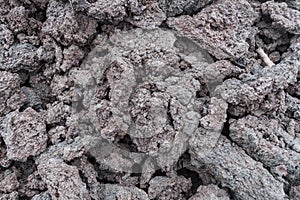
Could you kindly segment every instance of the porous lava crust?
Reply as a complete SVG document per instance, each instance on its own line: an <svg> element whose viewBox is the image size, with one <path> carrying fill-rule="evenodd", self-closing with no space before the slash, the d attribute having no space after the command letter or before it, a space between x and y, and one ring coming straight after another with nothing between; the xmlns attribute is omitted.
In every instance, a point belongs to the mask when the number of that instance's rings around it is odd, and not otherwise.
<svg viewBox="0 0 300 200"><path fill-rule="evenodd" d="M300 80L299 76L300 58L300 1L254 0L42 0L0 0L0 200L32 199L37 200L105 200L109 199L172 200L251 200L255 199L278 200L300 200Z"/></svg>

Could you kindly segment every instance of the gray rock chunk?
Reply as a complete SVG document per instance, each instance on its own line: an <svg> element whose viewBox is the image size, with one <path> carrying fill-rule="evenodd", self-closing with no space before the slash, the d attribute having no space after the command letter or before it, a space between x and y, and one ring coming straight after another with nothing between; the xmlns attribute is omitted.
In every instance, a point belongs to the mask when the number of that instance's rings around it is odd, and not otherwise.
<svg viewBox="0 0 300 200"><path fill-rule="evenodd" d="M0 200L19 200L19 196L17 191L12 192L7 194L1 194L0 192Z"/></svg>
<svg viewBox="0 0 300 200"><path fill-rule="evenodd" d="M191 151L191 156L195 153L198 158L203 158L209 154L214 148L218 141L220 136L223 129L224 124L226 121L228 104L223 100L215 97L212 97L210 103L208 107L208 114L203 117L199 120L199 126L189 140L189 144L191 148L199 149L199 151L195 152L196 151Z"/></svg>
<svg viewBox="0 0 300 200"><path fill-rule="evenodd" d="M43 180L46 184L49 192L53 200L60 199L68 199L79 200L83 199L90 200L90 196L85 184L82 181L79 175L79 171L76 167L68 165L60 159L56 159L52 158L54 159L45 160L36 167L38 167L38 171L41 176Z"/></svg>
<svg viewBox="0 0 300 200"><path fill-rule="evenodd" d="M187 36L197 41L199 44L213 55L219 59L236 59L241 57L248 51L249 45L246 40L254 37L256 31L252 26L259 17L258 13L254 10L248 2L244 0L239 0L231 1L227 0L225 1L217 1L206 7L193 17L184 15L174 18L168 18L167 22L170 27L178 31L183 35Z"/></svg>
<svg viewBox="0 0 300 200"><path fill-rule="evenodd" d="M3 171L5 172L0 173L0 191L6 193L10 193L14 191L15 190L17 190L20 184L17 179L17 177L16 173L10 170Z"/></svg>
<svg viewBox="0 0 300 200"><path fill-rule="evenodd" d="M123 21L127 14L126 15L126 10L125 6L126 2L123 0L114 0L107 2L109 1L102 0L98 0L93 3L89 4L91 3L86 4L89 6L88 11L88 15L92 16L97 19L101 21L107 21L105 20L112 22L118 22Z"/></svg>
<svg viewBox="0 0 300 200"><path fill-rule="evenodd" d="M286 132L281 125L281 122L274 119L269 119L263 116L262 117L248 116L241 119L234 121L230 124L230 137L250 155L255 159L261 162L266 166L269 167L274 174L274 176L287 177L290 181L295 182L300 182L300 154L286 147L290 146L296 136L291 132Z"/></svg>
<svg viewBox="0 0 300 200"><path fill-rule="evenodd" d="M160 176L155 176L157 177L152 178L149 183L148 194L150 199L166 200L173 199L183 200L186 192L190 189L191 185L191 180L185 178L185 177L181 176L171 177L172 178Z"/></svg>
<svg viewBox="0 0 300 200"><path fill-rule="evenodd" d="M93 165L89 162L87 158L85 156L81 158L79 164L76 165L78 169L79 170L81 171L83 175L86 179L85 184L86 182L88 189L89 187L89 192L92 199L100 199L101 195L101 184L98 182L97 177L98 179L98 174L95 169Z"/></svg>
<svg viewBox="0 0 300 200"><path fill-rule="evenodd" d="M215 185L211 185L203 186L202 185L198 187L197 192L196 194L189 198L189 200L230 200L230 196L229 195L225 190L219 188L219 187Z"/></svg>
<svg viewBox="0 0 300 200"><path fill-rule="evenodd" d="M4 121L1 126L3 127L1 134L5 143L7 147L7 157L12 160L22 161L26 161L29 156L35 156L39 154L44 151L47 145L46 125L42 115L31 108L27 108L24 112L20 112L16 111L7 115Z"/></svg>
<svg viewBox="0 0 300 200"><path fill-rule="evenodd" d="M7 26L8 25L1 24L0 27L0 44L6 49L11 45L13 44L14 40L14 36L12 32Z"/></svg>
<svg viewBox="0 0 300 200"><path fill-rule="evenodd" d="M44 192L39 194L38 194L32 197L32 200L52 200L51 196L48 192Z"/></svg>
<svg viewBox="0 0 300 200"><path fill-rule="evenodd" d="M70 116L71 111L71 107L61 102L54 102L54 103L50 105L48 103L47 108L48 108L47 113L46 120L47 124L53 124L60 123L66 120L67 117Z"/></svg>
<svg viewBox="0 0 300 200"><path fill-rule="evenodd" d="M168 17L173 16L177 16L181 14L187 14L189 15L194 13L198 11L206 5L212 2L212 0L200 0L202 1L194 0L175 0L171 1L167 0L159 0L159 5L164 11Z"/></svg>
<svg viewBox="0 0 300 200"><path fill-rule="evenodd" d="M218 141L213 150L204 157L199 154L203 149L191 145L190 151L193 156L192 164L201 166L201 162L205 164L209 170L215 177L221 183L222 187L226 187L234 192L234 196L238 199L265 199L269 200L274 199L284 199L285 194L283 188L283 184L274 178L262 165L262 164L254 160L246 154L244 150L237 146L230 143L230 141L223 136L221 136Z"/></svg>
<svg viewBox="0 0 300 200"><path fill-rule="evenodd" d="M273 21L272 24L274 27L283 28L289 32L295 34L300 34L300 11L295 9L289 8L286 2L280 2L282 3L277 2L270 1L263 3L261 6L263 14L268 14Z"/></svg>
<svg viewBox="0 0 300 200"><path fill-rule="evenodd" d="M289 194L290 199L295 200L300 199L300 186L292 186Z"/></svg>
<svg viewBox="0 0 300 200"><path fill-rule="evenodd" d="M18 75L12 73L1 71L0 74L0 116L4 116L3 115L8 113L21 107L24 102L25 104L25 95L21 92L20 87L20 79Z"/></svg>
<svg viewBox="0 0 300 200"><path fill-rule="evenodd" d="M291 96L288 94L286 94L286 98L285 101L287 109L287 112L289 115L291 117L298 120L300 119L300 100L297 98L295 98Z"/></svg>
<svg viewBox="0 0 300 200"><path fill-rule="evenodd" d="M18 191L23 193L22 194L24 197L24 195L28 197L32 197L39 193L39 191L43 191L46 189L46 185L44 181L43 181L38 173L38 171L36 170L28 176L24 185L23 187L23 184L21 184L22 188Z"/></svg>
<svg viewBox="0 0 300 200"><path fill-rule="evenodd" d="M21 6L18 7L13 7L5 17L9 28L11 30L15 33L24 32L30 33L32 32L31 28L32 29L34 25L32 22L35 22L37 26L38 23L33 19L28 17L28 11L27 13L25 7Z"/></svg>
<svg viewBox="0 0 300 200"><path fill-rule="evenodd" d="M48 135L50 140L52 144L56 144L60 142L61 142L62 139L66 139L67 133L67 131L65 127L63 126L57 126L53 128L52 128L48 131Z"/></svg>
<svg viewBox="0 0 300 200"><path fill-rule="evenodd" d="M116 24L122 21L127 21L139 27L147 29L152 29L158 27L166 18L165 12L160 8L159 4L155 1L130 0L113 0L111 1L99 0L92 2L85 0L73 0L72 4L76 11L85 12L87 15L92 17L101 22L110 22Z"/></svg>
<svg viewBox="0 0 300 200"><path fill-rule="evenodd" d="M96 21L92 19L87 16L81 14L77 14L73 11L72 7L69 3L65 3L53 0L51 0L48 5L47 10L47 19L43 25L42 31L44 34L48 34L55 38L62 44L66 46L73 44L71 43L85 44L90 37L95 33L97 25Z"/></svg>
<svg viewBox="0 0 300 200"><path fill-rule="evenodd" d="M95 129L94 135L98 135L111 143L116 142L125 136L129 136L139 152L140 156L151 156L155 158L159 167L167 170L174 165L187 148L188 135L192 135L197 127L201 115L198 109L201 105L196 93L204 89L204 83L199 80L199 76L206 77L203 72L212 60L210 56L191 40L178 36L171 31L159 29L150 30L134 29L136 30L116 32L92 50L83 63L80 70L72 70L70 74L76 86L77 95L83 98L82 103L73 105L79 111L78 118L83 120L76 125L91 123L91 129ZM109 159L104 159L104 154L98 155L96 148L93 152L98 162L107 165L112 169L121 170L122 166L128 170L136 162L125 159L126 155L115 155L122 152L115 148L108 147L114 155L107 154Z"/></svg>
<svg viewBox="0 0 300 200"><path fill-rule="evenodd" d="M130 12L129 20L132 24L137 26L141 28L150 29L156 28L157 27L166 19L166 15L164 11L160 7L158 2L154 1L148 1L133 0L129 0L129 4Z"/></svg>
<svg viewBox="0 0 300 200"><path fill-rule="evenodd" d="M61 66L60 67L61 70L66 71L75 66L78 66L81 61L84 57L84 52L79 47L75 45L71 45L70 47L64 49L63 54L63 62Z"/></svg>
<svg viewBox="0 0 300 200"><path fill-rule="evenodd" d="M221 85L217 86L216 91L219 96L234 107L230 111L230 113L237 116L241 116L248 112L253 111L253 112L258 110L263 113L277 110L284 111L285 109L284 99L285 95L283 91L287 87L296 83L298 70L297 65L298 61L293 57L296 54L292 54L292 56L286 57L281 63L276 65L272 67L267 67L257 70L253 75L247 74L243 74L239 79L233 78L225 80Z"/></svg>
<svg viewBox="0 0 300 200"><path fill-rule="evenodd" d="M101 186L101 199L113 200L116 199L128 199L145 200L149 200L149 198L146 192L138 188L133 186L129 187L122 186L114 184L104 184L102 185Z"/></svg>
<svg viewBox="0 0 300 200"><path fill-rule="evenodd" d="M0 69L4 70L15 71L13 72L18 71L21 69L31 71L37 70L39 68L40 60L38 54L38 49L34 46L28 43L24 43L26 44L19 44L11 46L8 50L4 50L0 47L1 52L0 57Z"/></svg>

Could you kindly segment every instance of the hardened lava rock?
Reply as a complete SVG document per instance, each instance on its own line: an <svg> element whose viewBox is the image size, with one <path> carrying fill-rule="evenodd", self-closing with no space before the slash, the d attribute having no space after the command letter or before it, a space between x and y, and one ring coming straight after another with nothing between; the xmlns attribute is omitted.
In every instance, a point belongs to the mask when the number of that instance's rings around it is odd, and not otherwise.
<svg viewBox="0 0 300 200"><path fill-rule="evenodd" d="M5 193L9 193L14 191L15 190L19 187L20 183L18 182L16 173L8 169L8 170L5 171L1 173L0 174L1 181L0 182L0 191Z"/></svg>
<svg viewBox="0 0 300 200"><path fill-rule="evenodd" d="M300 71L300 5L299 0L280 1L268 0L61 0L0 0L0 200L32 199L37 200L67 199L108 200L125 200L130 199L157 200L248 200L257 199L300 200L300 165ZM268 62L268 57L274 64Z"/></svg>
<svg viewBox="0 0 300 200"><path fill-rule="evenodd" d="M185 195L190 188L191 186L191 180L186 179L185 177L179 176L168 178L170 177L163 177L157 176L150 180L149 185L150 185L148 189L149 198L152 199L166 200L171 199L176 199L180 200L185 199Z"/></svg>
<svg viewBox="0 0 300 200"><path fill-rule="evenodd" d="M53 159L45 160L38 165L38 170L43 180L46 184L50 194L51 194L52 199L72 199L77 200L84 199L88 200L91 199L88 191L85 185L82 181L80 177L78 169L74 166L67 165L63 160L51 158Z"/></svg>
<svg viewBox="0 0 300 200"><path fill-rule="evenodd" d="M74 70L70 73L78 87L77 92L82 99L82 103L74 106L79 112L74 115L80 115L79 119L87 120L92 124L98 135L112 143L117 142L126 136L130 137L138 152L142 156L150 156L155 158L159 168L169 169L187 149L188 139L194 132L201 117L201 109L208 94L208 90L206 84L210 84L209 80L205 80L205 70L212 60L208 54L192 41L176 35L171 31L159 29L149 31L140 29L120 32L113 35L100 46L94 48L82 65L81 70ZM123 167L132 165L131 161L114 162L114 156L107 154L110 159L105 159L104 154L96 154L98 162L111 161L111 165L105 164L110 167L119 169ZM203 90L207 90L207 94L199 95ZM119 152L110 148L109 152Z"/></svg>
<svg viewBox="0 0 300 200"><path fill-rule="evenodd" d="M192 162L200 167L204 162L208 169L215 175L216 179L220 181L222 187L228 188L232 191L234 191L234 196L238 199L283 199L285 195L283 187L283 183L277 180L271 175L267 169L265 169L261 163L256 161L249 157L243 149L238 146L233 144L223 136L221 136L213 150L207 153L205 157L201 156L201 148L191 146L190 152L197 152L198 154L194 155Z"/></svg>
<svg viewBox="0 0 300 200"><path fill-rule="evenodd" d="M7 147L7 157L12 160L21 161L25 162L29 156L35 156L39 154L45 150L47 145L47 140L48 138L46 132L46 124L41 114L37 112L31 108L28 108L22 112L17 111L13 112L6 116L1 125L1 135Z"/></svg>
<svg viewBox="0 0 300 200"><path fill-rule="evenodd" d="M247 40L252 40L257 31L252 25L259 19L259 13L251 7L247 0L226 0L224 1L217 1L206 7L200 12L193 16L185 15L173 18L168 18L167 23L170 27L178 31L186 36L194 39L204 48L217 58L220 59L230 59L234 60L244 56L250 47Z"/></svg>
<svg viewBox="0 0 300 200"><path fill-rule="evenodd" d="M100 199L128 199L145 200L149 200L147 193L142 190L138 188L133 186L129 187L113 184L104 184L102 185L101 186L101 194Z"/></svg>
<svg viewBox="0 0 300 200"><path fill-rule="evenodd" d="M16 74L11 73L3 71L1 71L0 74L0 116L2 116L10 112L20 108L25 102L26 98L22 91L20 89L20 79L18 75Z"/></svg>
<svg viewBox="0 0 300 200"><path fill-rule="evenodd" d="M255 159L258 160L266 166L273 172L275 176L285 177L295 184L300 182L300 153L293 150L297 144L295 139L298 135L293 129L294 120L290 120L287 130L283 127L283 123L278 120L268 118L265 116L257 117L249 115L241 119L234 121L230 124L230 137L250 155Z"/></svg>
<svg viewBox="0 0 300 200"><path fill-rule="evenodd" d="M223 189L217 187L219 186L214 185L210 184L212 185L207 185L199 186L197 190L197 193L190 198L188 199L191 200L230 200L230 197L228 193Z"/></svg>
<svg viewBox="0 0 300 200"><path fill-rule="evenodd" d="M147 29L151 29L159 27L167 18L167 16L174 16L182 14L191 14L196 12L206 5L212 1L210 0L203 0L199 1L195 0L177 0L173 1L165 0L111 0L113 1L99 0L92 1L84 0L72 0L71 2L74 9L78 12L82 12L86 13L86 15L91 17L102 23L110 23L117 24L123 21L128 22L138 27Z"/></svg>
<svg viewBox="0 0 300 200"><path fill-rule="evenodd" d="M281 2L281 3L269 1L263 4L262 5L262 10L263 14L268 15L269 15L272 20L272 25L277 28L283 28L289 32L295 34L300 34L300 11L295 9L289 8L287 3L285 2Z"/></svg>
<svg viewBox="0 0 300 200"><path fill-rule="evenodd" d="M62 44L68 46L74 43L82 45L86 43L96 31L97 24L95 20L92 19L85 15L75 13L70 3L65 3L60 1L52 0L48 3L46 15L47 19L43 24L42 32L45 34L49 34Z"/></svg>

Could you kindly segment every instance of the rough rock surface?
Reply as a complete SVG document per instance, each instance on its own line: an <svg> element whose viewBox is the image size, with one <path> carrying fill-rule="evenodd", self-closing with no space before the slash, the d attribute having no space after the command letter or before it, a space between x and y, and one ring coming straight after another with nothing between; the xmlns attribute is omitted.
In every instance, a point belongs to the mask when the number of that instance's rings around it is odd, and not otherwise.
<svg viewBox="0 0 300 200"><path fill-rule="evenodd" d="M269 1L263 4L262 5L262 10L263 14L268 14L273 21L272 24L274 27L287 29L287 31L295 34L299 34L300 32L300 11L288 7L287 3L284 2L280 3Z"/></svg>
<svg viewBox="0 0 300 200"><path fill-rule="evenodd" d="M256 160L258 160L263 163L264 166L269 168L274 174L274 176L279 176L286 177L295 183L300 183L300 154L292 149L290 149L294 144L296 136L292 126L293 121L291 120L287 131L277 120L264 117L266 116L257 117L249 115L241 119L234 121L230 124L230 137L240 146L252 157Z"/></svg>
<svg viewBox="0 0 300 200"><path fill-rule="evenodd" d="M152 199L166 200L169 199L179 199L177 200L185 199L185 195L184 194L190 189L191 185L191 181L181 176L178 176L173 178L163 177L157 176L150 180L149 184L150 184L149 188L148 189L149 198Z"/></svg>
<svg viewBox="0 0 300 200"><path fill-rule="evenodd" d="M57 40L62 44L68 46L74 43L82 44L86 43L89 39L95 32L97 25L96 21L84 15L79 15L81 14L76 15L73 10L71 4L67 3L67 4L59 1L51 0L48 5L46 15L47 19L43 25L42 31L46 34L50 35Z"/></svg>
<svg viewBox="0 0 300 200"><path fill-rule="evenodd" d="M223 189L218 188L216 185L208 185L206 186L199 186L197 190L197 193L190 198L188 199L191 200L229 200L230 198L229 194Z"/></svg>
<svg viewBox="0 0 300 200"><path fill-rule="evenodd" d="M279 1L266 0L91 0L0 0L0 200L103 199L140 199L193 200L200 199L248 200L257 199L300 200L299 188L300 182L300 37L300 0Z"/></svg>
<svg viewBox="0 0 300 200"><path fill-rule="evenodd" d="M283 199L285 195L283 188L283 183L277 180L264 168L262 164L254 160L247 155L244 150L237 146L232 144L223 136L221 136L218 142L212 151L204 157L195 155L195 164L201 165L201 163L205 163L208 168L215 176L221 183L222 187L226 187L233 191L235 196L239 199L251 199L255 198L264 199ZM196 149L191 146L191 151L200 153L201 149Z"/></svg>
<svg viewBox="0 0 300 200"><path fill-rule="evenodd" d="M47 145L46 124L41 114L37 112L31 108L27 108L24 112L17 111L10 113L2 123L3 130L1 131L1 135L7 147L7 157L12 160L22 161L24 162L30 156L35 156L39 154L44 151Z"/></svg>
<svg viewBox="0 0 300 200"><path fill-rule="evenodd" d="M124 32L115 34L104 45L106 49L96 47L90 54L91 60L89 58L83 63L82 70L72 70L73 81L78 84L81 92L77 94L83 98L83 107L79 114L83 120L78 122L84 123L89 120L102 137L110 141L117 141L127 135L131 138L137 149L141 153L155 158L159 167L170 168L186 149L188 135L192 135L197 126L201 114L197 109L200 103L196 95L203 87L203 83L195 77L193 73L201 74L205 67L211 62L211 58L194 43L188 39L187 43L194 46L194 49L186 50L183 38L178 37L172 32L159 29L151 31L137 29L132 32ZM99 162L113 160L112 155L108 155L111 159L104 159L104 154L97 155ZM83 75L90 78L84 80L78 79ZM186 58L194 59L192 63L187 63ZM101 87L93 86L94 82L101 84ZM147 52L142 51L148 46ZM184 69L189 65L191 69ZM152 40L152 44L147 43ZM109 94L104 93L109 90Z"/></svg>
<svg viewBox="0 0 300 200"><path fill-rule="evenodd" d="M147 194L142 190L138 188L132 186L130 187L121 186L113 184L103 184L101 187L101 194L100 198L103 199L132 199L143 200L147 200L149 199Z"/></svg>
<svg viewBox="0 0 300 200"><path fill-rule="evenodd" d="M257 31L251 27L258 18L259 15L246 0L235 0L233 1L228 0L224 1L219 1L205 8L193 17L184 15L176 18L168 18L168 25L181 33L194 39L203 47L218 59L237 59L244 56L249 48L249 44L247 43L247 39L251 40ZM237 14L242 13L244 14Z"/></svg>
<svg viewBox="0 0 300 200"><path fill-rule="evenodd" d="M0 116L4 116L2 115L9 113L7 112L13 111L20 108L25 101L25 95L21 92L20 87L20 79L18 75L16 74L11 73L3 71L3 73L1 70L0 75Z"/></svg>
<svg viewBox="0 0 300 200"><path fill-rule="evenodd" d="M18 182L16 173L9 170L7 170L3 172L0 174L1 181L0 184L0 191L4 193L8 193L12 192L18 188L19 186L19 182Z"/></svg>
<svg viewBox="0 0 300 200"><path fill-rule="evenodd" d="M38 165L38 169L39 173L46 184L48 188L51 195L52 199L75 199L73 200L80 199L85 199L89 200L90 198L88 191L85 185L80 178L78 169L74 166L70 166L63 162L63 160L57 159L50 159Z"/></svg>

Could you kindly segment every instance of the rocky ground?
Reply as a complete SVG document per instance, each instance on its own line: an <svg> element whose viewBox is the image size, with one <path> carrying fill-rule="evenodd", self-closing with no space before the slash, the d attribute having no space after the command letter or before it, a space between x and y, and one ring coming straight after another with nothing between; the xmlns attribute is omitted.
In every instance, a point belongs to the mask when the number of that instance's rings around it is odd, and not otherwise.
<svg viewBox="0 0 300 200"><path fill-rule="evenodd" d="M45 0L0 0L0 200L32 199L37 200L99 200L151 199L164 200L205 200L300 199L300 2L296 0L283 1L247 0Z"/></svg>

